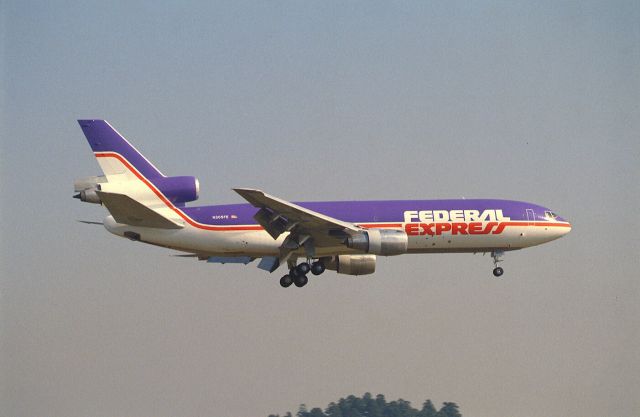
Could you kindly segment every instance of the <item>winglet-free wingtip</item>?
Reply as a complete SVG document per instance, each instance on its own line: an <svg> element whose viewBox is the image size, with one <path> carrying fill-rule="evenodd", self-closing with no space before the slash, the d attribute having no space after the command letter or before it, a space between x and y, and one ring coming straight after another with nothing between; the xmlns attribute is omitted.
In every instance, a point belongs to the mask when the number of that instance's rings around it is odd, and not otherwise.
<svg viewBox="0 0 640 417"><path fill-rule="evenodd" d="M233 188L234 191L244 198L247 199L247 197L258 194L260 195L264 195L266 194L262 191L258 189L244 188Z"/></svg>
<svg viewBox="0 0 640 417"><path fill-rule="evenodd" d="M104 223L102 222L91 221L81 220L77 220L77 222L84 223L84 224L99 225L104 225Z"/></svg>
<svg viewBox="0 0 640 417"><path fill-rule="evenodd" d="M244 188L234 188L232 189L238 193L245 192L258 192L262 193L264 191L258 190L260 189Z"/></svg>

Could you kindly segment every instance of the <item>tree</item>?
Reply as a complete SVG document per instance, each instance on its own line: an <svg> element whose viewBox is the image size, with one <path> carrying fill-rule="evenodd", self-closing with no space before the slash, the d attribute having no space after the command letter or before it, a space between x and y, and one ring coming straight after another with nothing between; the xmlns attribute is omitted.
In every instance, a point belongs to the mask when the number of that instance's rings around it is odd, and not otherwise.
<svg viewBox="0 0 640 417"><path fill-rule="evenodd" d="M410 402L406 401L402 399L399 399L396 401L389 402L384 410L383 415L385 417L416 417L418 412L419 411L411 407Z"/></svg>
<svg viewBox="0 0 640 417"><path fill-rule="evenodd" d="M423 404L422 410L418 410L412 407L410 402L402 399L401 398L395 401L387 402L383 394L378 394L375 398L368 392L361 397L350 395L340 399L336 402L331 402L324 411L320 408L313 408L309 412L305 404L301 404L295 417L462 417L457 404L452 402L444 402L440 410L437 412L431 400L426 400ZM283 417L292 417L292 413L288 412ZM268 417L281 417L276 414L272 414Z"/></svg>
<svg viewBox="0 0 640 417"><path fill-rule="evenodd" d="M325 415L328 417L343 417L342 411L341 410L338 404L331 402L327 407L325 411Z"/></svg>
<svg viewBox="0 0 640 417"><path fill-rule="evenodd" d="M322 409L316 407L316 408L311 409L310 411L306 413L305 417L326 417L325 413L322 410Z"/></svg>
<svg viewBox="0 0 640 417"><path fill-rule="evenodd" d="M439 411L437 415L437 417L462 417L462 416L458 409L458 405L456 403L450 402L444 402L442 407Z"/></svg>
<svg viewBox="0 0 640 417"><path fill-rule="evenodd" d="M419 412L418 417L437 417L437 411L434 405L429 398L424 402L422 410Z"/></svg>
<svg viewBox="0 0 640 417"><path fill-rule="evenodd" d="M376 400L372 397L371 393L366 392L363 397L365 415L368 417L383 417L383 414L381 408Z"/></svg>
<svg viewBox="0 0 640 417"><path fill-rule="evenodd" d="M296 415L298 417L308 417L308 414L307 409L305 404L300 404L299 409Z"/></svg>

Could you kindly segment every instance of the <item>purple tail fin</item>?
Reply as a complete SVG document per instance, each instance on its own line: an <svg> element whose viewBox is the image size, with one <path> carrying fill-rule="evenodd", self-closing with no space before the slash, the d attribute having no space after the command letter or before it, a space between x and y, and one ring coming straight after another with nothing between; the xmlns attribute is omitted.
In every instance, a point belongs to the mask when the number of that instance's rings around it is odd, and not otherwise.
<svg viewBox="0 0 640 417"><path fill-rule="evenodd" d="M132 165L143 175L148 178L163 177L164 175L133 146L106 121L97 119L98 120L78 120L79 123L92 149L95 154L108 153L117 153ZM109 176L109 171L104 173Z"/></svg>

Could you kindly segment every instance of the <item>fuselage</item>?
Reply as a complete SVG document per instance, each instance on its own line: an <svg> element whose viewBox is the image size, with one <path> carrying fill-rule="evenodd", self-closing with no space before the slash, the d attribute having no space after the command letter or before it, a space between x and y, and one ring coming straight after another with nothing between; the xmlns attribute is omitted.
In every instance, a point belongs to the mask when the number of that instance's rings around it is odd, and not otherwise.
<svg viewBox="0 0 640 417"><path fill-rule="evenodd" d="M555 214L550 209L531 203L507 200L487 199L454 199L450 200L406 200L305 202L294 203L310 210L369 229L394 229L404 231L408 237L408 253L483 252L515 250L540 244L559 238L571 230L570 223ZM125 232L133 232L139 235L141 241L183 251L212 256L277 256L286 234L275 240L253 219L258 209L248 204L240 204L187 207L178 207L166 201L184 223L184 228L177 230L154 229L118 224L110 216L104 222L106 229L123 237ZM320 248L317 256L358 253L342 245Z"/></svg>

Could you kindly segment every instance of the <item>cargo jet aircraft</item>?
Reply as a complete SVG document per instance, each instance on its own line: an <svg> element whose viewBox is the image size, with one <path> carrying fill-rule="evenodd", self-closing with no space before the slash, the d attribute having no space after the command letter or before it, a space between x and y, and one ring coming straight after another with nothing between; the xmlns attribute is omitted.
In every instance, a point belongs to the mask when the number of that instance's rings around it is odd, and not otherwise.
<svg viewBox="0 0 640 417"><path fill-rule="evenodd" d="M110 214L102 223L109 232L132 240L187 252L183 255L212 263L248 263L259 258L258 268L271 272L286 264L288 271L280 280L281 287L302 287L308 283L307 274L320 275L327 269L350 275L365 275L375 272L376 257L416 253L467 253L490 252L494 263L493 275L500 277L504 271L498 265L505 251L516 250L552 241L571 231L571 224L548 208L525 202L489 199L308 202L292 203L256 189L234 188L250 204L239 204L191 207L185 204L198 199L199 181L193 176L165 176L105 120L78 120L103 172L103 176L84 178L75 182L76 198L86 202L105 205Z"/></svg>

